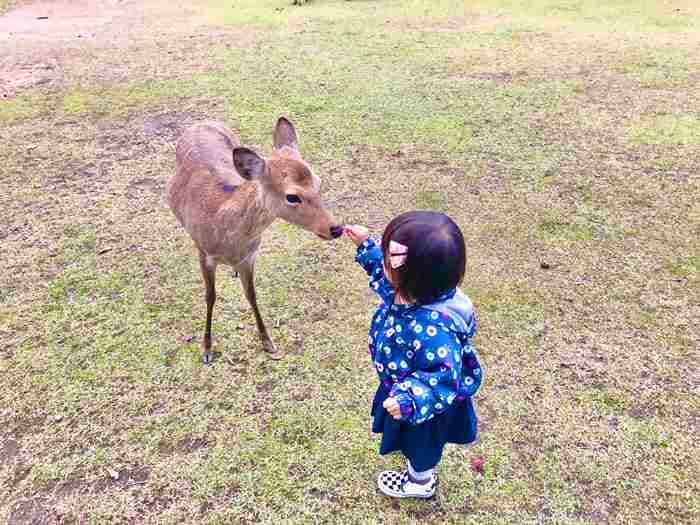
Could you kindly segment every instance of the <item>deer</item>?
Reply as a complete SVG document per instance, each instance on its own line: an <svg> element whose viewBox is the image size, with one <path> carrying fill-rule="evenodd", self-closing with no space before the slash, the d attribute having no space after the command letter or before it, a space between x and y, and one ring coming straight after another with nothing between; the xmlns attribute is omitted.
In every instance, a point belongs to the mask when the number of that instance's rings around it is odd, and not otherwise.
<svg viewBox="0 0 700 525"><path fill-rule="evenodd" d="M219 264L230 266L240 279L245 296L253 312L263 348L272 359L281 359L285 355L273 342L263 320L257 303L254 276L255 261L261 244L261 235L278 218L299 226L327 241L340 237L345 229L333 219L321 200L321 181L301 155L297 133L293 124L286 117L279 117L273 132L273 149L269 159L242 145L239 137L221 122L200 122L186 129L176 143L176 171L166 185L166 200L176 218L190 236L198 251L200 268L205 287L206 321L202 345L202 361L206 364L213 362L212 341L212 318L216 295L216 271Z"/></svg>

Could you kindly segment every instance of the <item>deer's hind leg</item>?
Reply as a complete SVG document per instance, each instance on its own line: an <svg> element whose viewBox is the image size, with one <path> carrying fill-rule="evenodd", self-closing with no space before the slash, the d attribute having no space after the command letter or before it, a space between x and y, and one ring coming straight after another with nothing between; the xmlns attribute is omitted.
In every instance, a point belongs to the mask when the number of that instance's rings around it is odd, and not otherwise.
<svg viewBox="0 0 700 525"><path fill-rule="evenodd" d="M255 289L254 278L254 269L255 257L251 256L236 267L247 299L254 313L259 334L265 351L269 353L271 359L280 359L284 357L284 353L277 349L270 336L265 325L258 308Z"/></svg>
<svg viewBox="0 0 700 525"><path fill-rule="evenodd" d="M216 301L216 297L215 280L217 263L211 258L209 258L201 249L199 253L200 265L205 286L206 316L206 321L204 337L202 343L202 359L205 365L212 362L214 355L211 350L212 342L211 332L213 308Z"/></svg>

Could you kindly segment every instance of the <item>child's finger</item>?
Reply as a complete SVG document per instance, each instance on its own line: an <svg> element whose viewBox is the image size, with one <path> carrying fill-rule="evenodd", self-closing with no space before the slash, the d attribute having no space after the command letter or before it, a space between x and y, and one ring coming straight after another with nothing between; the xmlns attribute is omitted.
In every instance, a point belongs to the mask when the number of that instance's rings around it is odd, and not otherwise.
<svg viewBox="0 0 700 525"><path fill-rule="evenodd" d="M389 413L392 417L396 419L400 419L400 407L395 399L390 398L383 401L383 406Z"/></svg>
<svg viewBox="0 0 700 525"><path fill-rule="evenodd" d="M345 230L356 236L367 234L368 232L367 228L364 227L359 225L353 225L355 224L351 225L347 225Z"/></svg>

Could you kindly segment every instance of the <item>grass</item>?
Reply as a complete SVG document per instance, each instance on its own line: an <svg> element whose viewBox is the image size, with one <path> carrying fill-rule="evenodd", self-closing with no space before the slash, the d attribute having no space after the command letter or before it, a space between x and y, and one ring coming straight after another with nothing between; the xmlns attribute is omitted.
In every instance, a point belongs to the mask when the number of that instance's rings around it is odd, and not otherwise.
<svg viewBox="0 0 700 525"><path fill-rule="evenodd" d="M700 145L700 119L690 115L662 115L662 116L651 118L633 127L630 132L632 140L638 143L650 145L667 145L672 146L695 145Z"/></svg>
<svg viewBox="0 0 700 525"><path fill-rule="evenodd" d="M61 78L0 103L3 269L0 279L0 375L0 521L56 523L493 523L692 523L698 520L697 399L694 388L700 294L697 87L698 7L695 2L552 0L401 0L363 1L315 0L298 9L286 1L226 2L199 0L186 9L156 1L140 12L123 11L93 40L73 43L76 53L56 42ZM165 182L174 170L173 141L186 124L219 118L240 131L246 143L269 152L271 126L279 114L289 115L297 125L305 157L324 181L325 198L343 220L368 224L378 233L393 215L410 208L445 210L462 226L468 246L467 291L481 310L477 344L487 376L476 406L482 423L479 443L468 449L450 447L441 466L442 491L436 501L391 503L374 492L373 475L400 459L378 457L367 414L375 382L363 349L373 302L347 242L321 243L307 233L280 222L266 232L257 270L259 302L275 340L289 355L281 362L269 362L260 351L252 317L237 282L220 269L214 322L215 344L224 357L208 368L199 363L199 342L205 316L198 266L191 243L162 202ZM483 475L470 470L475 455L487 458ZM37 61L46 49L36 41Z"/></svg>

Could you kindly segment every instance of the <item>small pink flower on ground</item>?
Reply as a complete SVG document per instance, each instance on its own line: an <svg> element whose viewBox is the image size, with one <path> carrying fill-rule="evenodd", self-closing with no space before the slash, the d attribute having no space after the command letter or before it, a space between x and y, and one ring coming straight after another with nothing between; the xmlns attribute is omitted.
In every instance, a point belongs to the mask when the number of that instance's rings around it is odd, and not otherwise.
<svg viewBox="0 0 700 525"><path fill-rule="evenodd" d="M476 457L471 459L471 465L472 471L479 474L483 474L484 472L484 466L486 462L485 458L481 457Z"/></svg>

